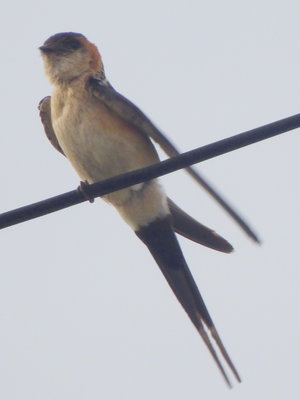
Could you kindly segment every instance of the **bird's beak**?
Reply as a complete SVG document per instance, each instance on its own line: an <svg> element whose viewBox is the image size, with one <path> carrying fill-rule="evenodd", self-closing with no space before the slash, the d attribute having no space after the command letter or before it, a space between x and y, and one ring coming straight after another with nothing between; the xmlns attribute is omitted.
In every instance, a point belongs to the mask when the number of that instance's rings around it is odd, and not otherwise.
<svg viewBox="0 0 300 400"><path fill-rule="evenodd" d="M43 53L49 53L57 51L57 49L53 46L45 45L43 45L39 47L39 50Z"/></svg>

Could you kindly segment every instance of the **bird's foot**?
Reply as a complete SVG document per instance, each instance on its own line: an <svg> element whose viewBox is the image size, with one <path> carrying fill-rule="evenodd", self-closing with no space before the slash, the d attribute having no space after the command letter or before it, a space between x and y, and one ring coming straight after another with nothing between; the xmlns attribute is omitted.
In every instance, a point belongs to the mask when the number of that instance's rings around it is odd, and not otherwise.
<svg viewBox="0 0 300 400"><path fill-rule="evenodd" d="M80 184L78 188L77 189L84 197L87 200L91 203L93 203L95 199L94 198L89 192L88 187L89 187L89 183L85 180L86 181L80 181Z"/></svg>

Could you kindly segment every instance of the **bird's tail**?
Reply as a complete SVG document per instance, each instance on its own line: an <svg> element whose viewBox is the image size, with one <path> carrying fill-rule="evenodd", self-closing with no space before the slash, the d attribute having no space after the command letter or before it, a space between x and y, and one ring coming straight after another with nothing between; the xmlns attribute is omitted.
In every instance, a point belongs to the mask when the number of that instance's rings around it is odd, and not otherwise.
<svg viewBox="0 0 300 400"><path fill-rule="evenodd" d="M224 359L227 363L237 380L241 381L239 375L230 358L220 338L190 271L185 260L171 224L170 217L158 219L146 226L139 229L136 233L139 238L144 242L153 256L177 298L185 310L204 341L208 349L216 363L227 384L231 386L230 381L220 361L207 332L206 327L214 339Z"/></svg>

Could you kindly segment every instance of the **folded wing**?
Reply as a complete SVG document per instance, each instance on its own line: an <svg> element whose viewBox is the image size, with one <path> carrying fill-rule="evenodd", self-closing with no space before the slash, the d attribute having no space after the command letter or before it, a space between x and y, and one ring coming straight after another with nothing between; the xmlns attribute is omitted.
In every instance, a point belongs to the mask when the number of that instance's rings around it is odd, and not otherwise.
<svg viewBox="0 0 300 400"><path fill-rule="evenodd" d="M121 118L134 125L140 132L140 133L148 136L160 145L164 152L170 157L180 154L174 145L155 126L146 116L142 111L126 98L119 93L105 80L91 78L87 83L87 89L91 91L94 96L104 103ZM258 237L247 223L210 184L192 167L187 167L186 170L218 203L235 221L247 235L255 241L259 243Z"/></svg>
<svg viewBox="0 0 300 400"><path fill-rule="evenodd" d="M170 210L172 218L173 227L175 232L195 242L205 246L222 252L229 253L233 251L233 248L231 244L213 230L207 227L196 220L181 209L168 197L168 203Z"/></svg>

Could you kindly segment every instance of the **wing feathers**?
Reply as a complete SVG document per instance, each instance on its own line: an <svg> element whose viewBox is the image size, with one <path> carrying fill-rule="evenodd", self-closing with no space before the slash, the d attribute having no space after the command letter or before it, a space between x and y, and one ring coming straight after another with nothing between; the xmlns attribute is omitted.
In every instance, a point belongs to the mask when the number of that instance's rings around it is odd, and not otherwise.
<svg viewBox="0 0 300 400"><path fill-rule="evenodd" d="M175 232L189 239L207 247L223 252L228 253L232 252L233 248L230 243L223 238L214 231L197 221L181 209L168 197L168 203L172 217L172 221Z"/></svg>
<svg viewBox="0 0 300 400"><path fill-rule="evenodd" d="M168 140L166 136L161 133L155 126L145 115L142 111L126 98L116 91L114 89L107 81L102 81L91 77L87 84L87 89L92 91L93 95L105 104L119 116L139 129L140 133L148 136L158 143L168 156L171 157L180 154L176 147ZM251 228L243 219L211 185L192 167L187 167L186 170L217 202L236 222L247 235L255 241L259 243L259 240L257 236Z"/></svg>
<svg viewBox="0 0 300 400"><path fill-rule="evenodd" d="M40 112L40 117L47 137L56 150L58 150L61 154L65 155L59 144L55 133L52 125L51 116L51 97L47 96L40 101L38 108Z"/></svg>

